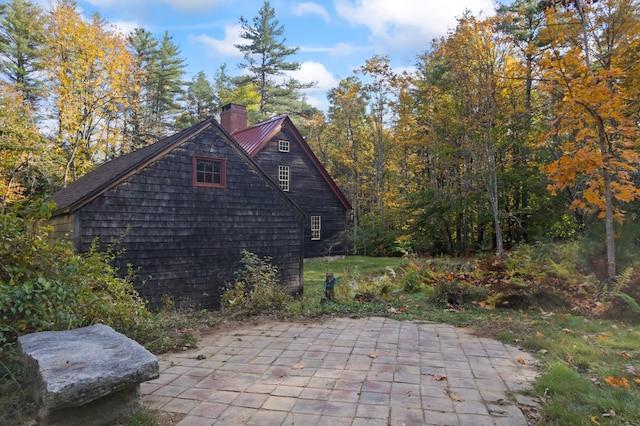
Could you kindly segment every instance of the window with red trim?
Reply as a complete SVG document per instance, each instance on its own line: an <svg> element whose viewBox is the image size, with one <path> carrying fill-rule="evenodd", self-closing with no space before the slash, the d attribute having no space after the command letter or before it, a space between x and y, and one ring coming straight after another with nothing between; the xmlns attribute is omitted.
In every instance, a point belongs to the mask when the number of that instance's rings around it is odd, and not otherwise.
<svg viewBox="0 0 640 426"><path fill-rule="evenodd" d="M226 161L223 159L208 157L193 157L193 186L205 187L224 188L226 185Z"/></svg>

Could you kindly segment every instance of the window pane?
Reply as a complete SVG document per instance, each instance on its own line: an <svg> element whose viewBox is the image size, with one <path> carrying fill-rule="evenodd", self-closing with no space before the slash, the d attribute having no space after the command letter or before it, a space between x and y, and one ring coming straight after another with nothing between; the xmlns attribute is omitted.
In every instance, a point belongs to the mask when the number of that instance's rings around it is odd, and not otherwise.
<svg viewBox="0 0 640 426"><path fill-rule="evenodd" d="M224 160L218 160L196 159L195 183L198 183L225 186L224 169Z"/></svg>
<svg viewBox="0 0 640 426"><path fill-rule="evenodd" d="M320 240L321 224L321 216L311 216L311 239L314 240Z"/></svg>

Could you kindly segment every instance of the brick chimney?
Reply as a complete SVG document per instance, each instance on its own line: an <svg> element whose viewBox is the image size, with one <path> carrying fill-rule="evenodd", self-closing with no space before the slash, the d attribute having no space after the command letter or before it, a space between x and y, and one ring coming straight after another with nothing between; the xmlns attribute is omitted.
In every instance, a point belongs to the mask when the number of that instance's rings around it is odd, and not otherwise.
<svg viewBox="0 0 640 426"><path fill-rule="evenodd" d="M247 127L247 113L246 106L237 104L231 104L233 103L223 106L220 116L220 120L222 128L232 135L239 131L245 130Z"/></svg>

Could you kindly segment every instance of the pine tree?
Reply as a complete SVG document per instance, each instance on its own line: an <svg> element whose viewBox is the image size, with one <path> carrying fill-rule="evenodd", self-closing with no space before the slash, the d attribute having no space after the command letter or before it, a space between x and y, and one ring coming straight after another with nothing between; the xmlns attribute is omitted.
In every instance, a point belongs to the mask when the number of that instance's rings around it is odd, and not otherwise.
<svg viewBox="0 0 640 426"><path fill-rule="evenodd" d="M22 95L29 103L34 104L39 97L42 89L42 83L36 76L38 71L42 69L41 59L43 42L44 42L42 12L36 5L24 0L14 0L9 3L0 5L0 72L21 91Z"/></svg>
<svg viewBox="0 0 640 426"><path fill-rule="evenodd" d="M158 46L158 41L154 38L150 32L144 29L137 28L128 36L129 48L134 58L134 72L132 76L133 83L130 87L130 91L129 98L131 99L130 108L127 115L127 133L129 140L129 145L128 150L131 151L147 145L154 141L153 125L149 105L149 80L150 70L153 63Z"/></svg>
<svg viewBox="0 0 640 426"><path fill-rule="evenodd" d="M212 84L208 81L204 72L201 71L193 77L191 81L186 84L187 88L184 100L186 109L176 121L175 127L178 129L183 129L202 121L213 115L219 104L219 102Z"/></svg>
<svg viewBox="0 0 640 426"><path fill-rule="evenodd" d="M289 113L302 113L308 106L304 100L300 101L299 91L306 88L313 87L313 84L304 84L292 78L285 78L286 71L298 70L301 64L287 59L299 51L299 47L289 47L285 46L284 28L275 17L275 11L266 0L257 15L251 23L243 17L239 18L242 29L240 36L249 43L234 45L244 54L244 62L239 65L248 71L248 75L237 78L236 83L241 86L252 84L256 85L260 98L259 111L264 118L274 114Z"/></svg>
<svg viewBox="0 0 640 426"><path fill-rule="evenodd" d="M168 134L175 116L180 109L178 101L179 97L182 93L182 77L184 73L184 60L180 57L181 53L177 45L173 43L171 36L165 31L163 38L159 43L157 49L153 52L153 56L149 66L149 73L147 83L148 104L151 118L155 124L154 135L157 139Z"/></svg>

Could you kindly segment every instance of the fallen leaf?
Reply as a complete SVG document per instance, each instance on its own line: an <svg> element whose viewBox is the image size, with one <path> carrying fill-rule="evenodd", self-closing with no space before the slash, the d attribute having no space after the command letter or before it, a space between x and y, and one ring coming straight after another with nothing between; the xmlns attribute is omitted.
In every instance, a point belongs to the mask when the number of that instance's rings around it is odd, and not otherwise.
<svg viewBox="0 0 640 426"><path fill-rule="evenodd" d="M290 367L294 370L299 370L304 369L304 365L301 363L297 363L299 364L295 364Z"/></svg>
<svg viewBox="0 0 640 426"><path fill-rule="evenodd" d="M610 410L606 413L604 413L600 416L605 417L614 417L616 416L616 412L612 409L613 410Z"/></svg>
<svg viewBox="0 0 640 426"><path fill-rule="evenodd" d="M571 362L572 360L572 356L569 354L565 354L565 359L567 362Z"/></svg>
<svg viewBox="0 0 640 426"><path fill-rule="evenodd" d="M536 337L540 338L544 337L544 334L540 332L537 332L536 335Z"/></svg>
<svg viewBox="0 0 640 426"><path fill-rule="evenodd" d="M614 387L624 387L628 389L630 388L630 384L626 378L617 378L610 376L603 379L608 384Z"/></svg>
<svg viewBox="0 0 640 426"><path fill-rule="evenodd" d="M591 416L591 421L594 423L599 425L600 424L597 420L596 416Z"/></svg>
<svg viewBox="0 0 640 426"><path fill-rule="evenodd" d="M637 375L637 371L635 367L631 365L627 365L625 368L625 372L633 375Z"/></svg>
<svg viewBox="0 0 640 426"><path fill-rule="evenodd" d="M525 362L524 358L519 358L518 357L517 362L521 364L526 364L526 360Z"/></svg>
<svg viewBox="0 0 640 426"><path fill-rule="evenodd" d="M543 354L543 355L548 353L548 350L544 349L540 349L538 352L541 354Z"/></svg>
<svg viewBox="0 0 640 426"><path fill-rule="evenodd" d="M570 333L574 333L574 330L567 328L563 328L562 331L565 332Z"/></svg>
<svg viewBox="0 0 640 426"><path fill-rule="evenodd" d="M436 374L433 376L435 381L442 381L447 379L447 376L439 375L440 374Z"/></svg>
<svg viewBox="0 0 640 426"><path fill-rule="evenodd" d="M629 360L633 357L624 351L619 353L618 352L618 357L619 356L623 358Z"/></svg>
<svg viewBox="0 0 640 426"><path fill-rule="evenodd" d="M375 353L370 353L368 356L373 359L375 359L379 356Z"/></svg>
<svg viewBox="0 0 640 426"><path fill-rule="evenodd" d="M634 378L634 382L640 384L640 378L636 378L635 380Z"/></svg>
<svg viewBox="0 0 640 426"><path fill-rule="evenodd" d="M451 399L456 402L463 402L463 399L459 396L453 392L448 389L446 389L445 392L450 398Z"/></svg>

